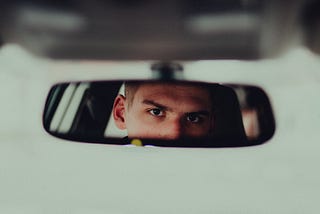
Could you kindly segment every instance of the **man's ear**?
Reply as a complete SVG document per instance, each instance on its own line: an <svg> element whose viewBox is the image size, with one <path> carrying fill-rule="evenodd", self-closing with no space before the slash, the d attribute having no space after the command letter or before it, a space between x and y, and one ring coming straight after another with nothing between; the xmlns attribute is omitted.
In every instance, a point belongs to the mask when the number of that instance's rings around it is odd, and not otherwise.
<svg viewBox="0 0 320 214"><path fill-rule="evenodd" d="M114 101L113 108L113 117L116 125L120 130L126 129L125 118L125 98L124 96L119 94L115 99Z"/></svg>

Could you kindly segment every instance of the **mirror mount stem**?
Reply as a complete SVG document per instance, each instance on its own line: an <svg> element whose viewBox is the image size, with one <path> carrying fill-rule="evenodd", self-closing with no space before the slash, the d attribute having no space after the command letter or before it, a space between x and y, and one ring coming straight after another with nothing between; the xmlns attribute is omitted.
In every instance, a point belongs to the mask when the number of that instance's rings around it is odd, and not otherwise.
<svg viewBox="0 0 320 214"><path fill-rule="evenodd" d="M154 79L167 81L182 80L183 78L183 67L179 63L171 62L155 62L151 67L152 72L153 70L153 77Z"/></svg>

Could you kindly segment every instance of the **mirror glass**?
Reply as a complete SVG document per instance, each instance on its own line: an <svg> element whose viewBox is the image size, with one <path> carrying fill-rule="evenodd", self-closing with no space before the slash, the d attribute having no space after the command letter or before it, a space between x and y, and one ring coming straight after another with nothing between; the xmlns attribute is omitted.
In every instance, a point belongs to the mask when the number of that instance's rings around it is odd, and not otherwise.
<svg viewBox="0 0 320 214"><path fill-rule="evenodd" d="M148 81L102 81L61 83L53 86L48 95L43 115L43 124L46 131L59 138L82 142L125 145L150 146L185 147L236 147L262 144L272 137L275 130L275 124L271 106L266 93L258 87L245 85L206 83L181 81L172 81L168 82L146 80Z"/></svg>

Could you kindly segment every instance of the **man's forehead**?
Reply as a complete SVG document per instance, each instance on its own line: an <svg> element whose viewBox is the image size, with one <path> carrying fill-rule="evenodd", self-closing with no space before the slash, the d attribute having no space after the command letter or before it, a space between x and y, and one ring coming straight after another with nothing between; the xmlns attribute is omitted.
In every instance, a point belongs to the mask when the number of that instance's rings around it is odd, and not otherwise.
<svg viewBox="0 0 320 214"><path fill-rule="evenodd" d="M187 85L163 85L165 84L159 85L151 85L142 85L137 92L134 100L139 103L150 104L153 102L159 104L159 106L167 106L168 108L176 106L183 105L191 106L195 108L207 108L211 106L211 100L209 94L205 89Z"/></svg>
<svg viewBox="0 0 320 214"><path fill-rule="evenodd" d="M170 92L170 94L174 94L179 95L188 94L192 95L193 94L205 96L209 95L209 88L201 86L191 84L181 83L143 83L145 84L141 84L137 89L137 93L138 92L146 94L153 93L158 93L158 94Z"/></svg>

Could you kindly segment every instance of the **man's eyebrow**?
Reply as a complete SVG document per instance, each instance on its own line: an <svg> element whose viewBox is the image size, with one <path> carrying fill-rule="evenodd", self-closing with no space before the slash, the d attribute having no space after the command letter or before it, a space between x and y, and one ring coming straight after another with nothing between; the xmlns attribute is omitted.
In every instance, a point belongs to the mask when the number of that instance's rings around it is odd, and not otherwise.
<svg viewBox="0 0 320 214"><path fill-rule="evenodd" d="M161 104L158 103L152 100L149 100L147 99L142 101L143 104L152 105L163 110L170 110L170 108Z"/></svg>
<svg viewBox="0 0 320 214"><path fill-rule="evenodd" d="M162 110L169 111L172 109L167 106L165 106L152 100L151 100L145 99L147 100L143 100L142 103L145 104L154 106ZM207 116L211 115L210 114L210 112L206 110L198 110L200 111L189 112L185 114L197 114Z"/></svg>

